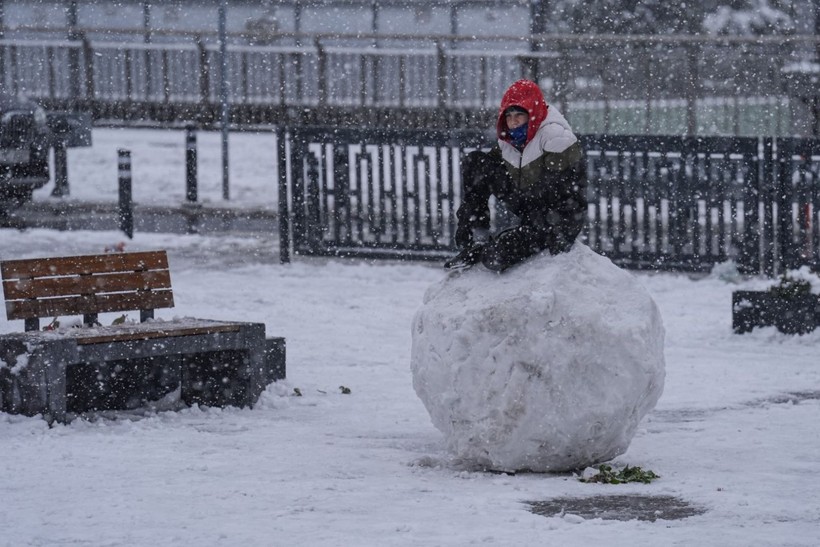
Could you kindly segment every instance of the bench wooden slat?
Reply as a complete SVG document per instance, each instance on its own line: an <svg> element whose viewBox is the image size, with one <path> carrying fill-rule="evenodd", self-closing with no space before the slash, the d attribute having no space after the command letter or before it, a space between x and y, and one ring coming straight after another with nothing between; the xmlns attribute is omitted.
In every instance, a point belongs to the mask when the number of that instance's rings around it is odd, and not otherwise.
<svg viewBox="0 0 820 547"><path fill-rule="evenodd" d="M65 315L74 315L136 310L143 309L169 308L174 306L172 290L158 290L160 291L139 292L52 298L33 300L6 301L7 316L9 320L39 317L53 317Z"/></svg>
<svg viewBox="0 0 820 547"><path fill-rule="evenodd" d="M194 335L213 334L223 332L238 332L240 329L239 325L219 325L215 326L203 326L176 328L170 328L163 330L157 330L134 332L128 332L112 334L86 335L76 338L78 345L86 345L113 342L118 342L142 340L161 338L189 336Z"/></svg>
<svg viewBox="0 0 820 547"><path fill-rule="evenodd" d="M13 279L75 275L98 273L110 273L149 270L168 270L167 254L163 251L146 251L148 252L120 253L39 259L29 259L5 261L1 265L3 280Z"/></svg>
<svg viewBox="0 0 820 547"><path fill-rule="evenodd" d="M26 330L38 328L36 322L38 318L85 314L90 322L98 313L142 310L141 319L152 316L153 309L174 306L166 251L148 251L132 253L122 253L4 261L1 265L8 319L27 319Z"/></svg>
<svg viewBox="0 0 820 547"><path fill-rule="evenodd" d="M145 291L171 288L170 272L165 270L67 277L59 277L7 280L2 283L6 300L15 300L37 298L45 298L74 295L83 295L122 292L129 291Z"/></svg>

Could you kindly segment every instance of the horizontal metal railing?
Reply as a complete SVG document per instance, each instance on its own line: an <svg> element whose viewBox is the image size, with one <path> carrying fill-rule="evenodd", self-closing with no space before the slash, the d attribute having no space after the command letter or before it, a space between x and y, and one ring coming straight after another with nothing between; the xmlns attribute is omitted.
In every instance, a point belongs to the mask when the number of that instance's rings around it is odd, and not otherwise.
<svg viewBox="0 0 820 547"><path fill-rule="evenodd" d="M243 114L251 111L271 124L279 121L285 108L331 109L340 121L346 112L361 112L374 108L397 111L472 112L484 126L511 82L522 77L538 80L549 101L571 116L577 130L589 133L703 134L726 135L794 134L794 123L807 116L806 73L789 68L814 55L817 40L665 39L661 37L550 37L509 50L487 48L488 39L479 42L440 36L426 41L414 36L413 46L397 47L399 37L357 37L358 44L372 38L373 45L349 46L353 38L319 36L293 44L269 45L228 44L227 75L230 104L237 106L234 122L244 123ZM26 95L50 105L88 107L99 117L126 112L133 118L207 119L219 101L220 66L218 45L205 39L175 43L114 42L85 39L75 40L0 40L0 85L9 93ZM411 115L404 123L415 124Z"/></svg>

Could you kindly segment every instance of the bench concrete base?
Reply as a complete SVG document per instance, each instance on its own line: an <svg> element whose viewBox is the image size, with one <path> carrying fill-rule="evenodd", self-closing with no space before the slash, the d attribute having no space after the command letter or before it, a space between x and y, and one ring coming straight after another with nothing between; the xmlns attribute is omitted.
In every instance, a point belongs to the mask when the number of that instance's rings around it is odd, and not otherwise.
<svg viewBox="0 0 820 547"><path fill-rule="evenodd" d="M269 383L285 377L285 340L281 338L265 339L265 324L212 322L218 326L231 325L234 330L174 336L175 327L190 333L191 320L178 322L161 322L161 329L165 336L94 343L87 342L95 333L77 334L85 329L74 329L68 333L38 332L18 333L0 336L0 411L30 415L42 414L48 421L66 422L76 415L95 410L121 410L139 408L178 389L183 403L191 405L252 407ZM197 327L209 322L195 319Z"/></svg>

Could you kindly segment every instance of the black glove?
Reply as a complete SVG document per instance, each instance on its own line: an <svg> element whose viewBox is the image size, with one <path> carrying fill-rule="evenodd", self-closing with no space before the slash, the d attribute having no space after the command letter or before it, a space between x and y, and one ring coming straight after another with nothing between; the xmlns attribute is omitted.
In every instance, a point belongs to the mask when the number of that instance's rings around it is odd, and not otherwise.
<svg viewBox="0 0 820 547"><path fill-rule="evenodd" d="M461 224L459 224L455 233L455 242L458 248L465 248L469 246L473 241L473 232L471 227Z"/></svg>
<svg viewBox="0 0 820 547"><path fill-rule="evenodd" d="M482 260L483 253L485 245L481 244L471 244L463 249L454 257L444 263L444 268L451 270L462 270L470 267L476 264Z"/></svg>

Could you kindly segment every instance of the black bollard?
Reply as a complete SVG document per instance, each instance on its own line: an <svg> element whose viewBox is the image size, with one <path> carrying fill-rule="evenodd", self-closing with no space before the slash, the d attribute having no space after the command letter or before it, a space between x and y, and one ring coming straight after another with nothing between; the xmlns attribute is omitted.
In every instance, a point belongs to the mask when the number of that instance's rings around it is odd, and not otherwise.
<svg viewBox="0 0 820 547"><path fill-rule="evenodd" d="M119 224L120 228L129 238L133 238L133 211L132 188L131 155L130 150L118 149L118 171L119 193Z"/></svg>
<svg viewBox="0 0 820 547"><path fill-rule="evenodd" d="M186 127L186 198L188 202L196 202L198 198L197 163L197 147L196 126L191 124Z"/></svg>
<svg viewBox="0 0 820 547"><path fill-rule="evenodd" d="M57 138L54 143L54 169L55 185L51 194L54 197L64 197L69 195L68 173L67 160L67 142L62 138Z"/></svg>

